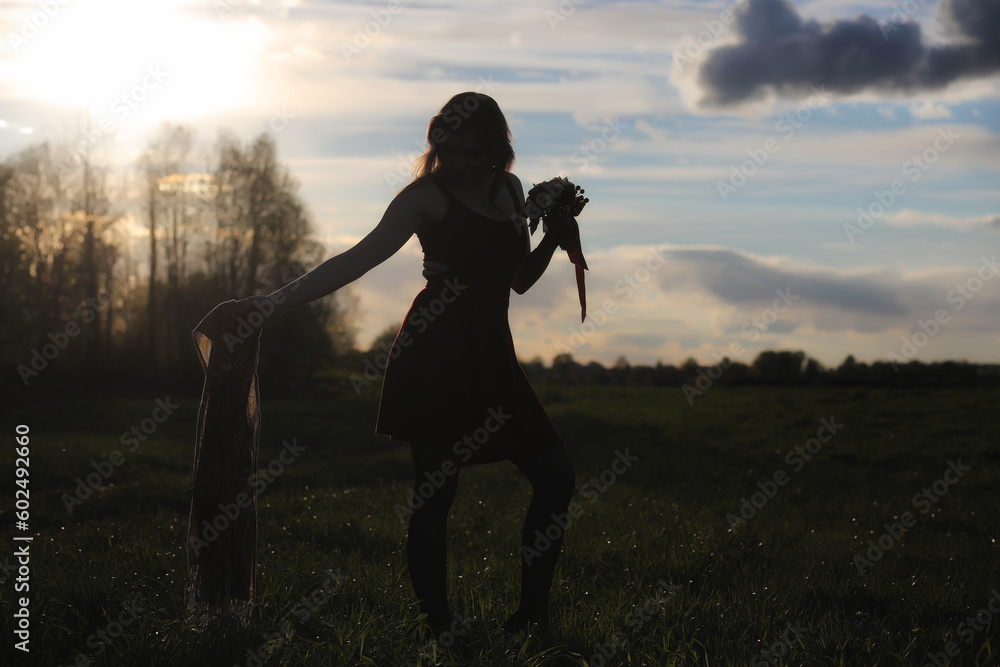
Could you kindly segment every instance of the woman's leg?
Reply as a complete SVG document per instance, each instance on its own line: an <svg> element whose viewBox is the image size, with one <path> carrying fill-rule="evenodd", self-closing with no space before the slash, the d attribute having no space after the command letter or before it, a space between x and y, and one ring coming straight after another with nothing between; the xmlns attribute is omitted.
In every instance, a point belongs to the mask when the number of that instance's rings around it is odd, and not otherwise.
<svg viewBox="0 0 1000 667"><path fill-rule="evenodd" d="M523 627L528 623L538 623L543 629L547 627L550 590L563 539L563 529L552 516L561 517L566 513L575 488L575 472L563 446L528 456L511 460L525 475L533 486L532 498L523 527L521 557L522 571L521 590L518 612L508 620L508 628ZM541 551L535 548L539 533L544 536L550 545Z"/></svg>
<svg viewBox="0 0 1000 667"><path fill-rule="evenodd" d="M440 635L451 623L451 616L447 601L446 576L447 557L446 552L447 519L457 487L458 477L458 464L450 452L437 450L422 442L412 442L411 447L414 464L414 499L407 540L407 560L408 570L421 611L428 614L428 619L435 636ZM445 461L452 461L452 466L445 465Z"/></svg>

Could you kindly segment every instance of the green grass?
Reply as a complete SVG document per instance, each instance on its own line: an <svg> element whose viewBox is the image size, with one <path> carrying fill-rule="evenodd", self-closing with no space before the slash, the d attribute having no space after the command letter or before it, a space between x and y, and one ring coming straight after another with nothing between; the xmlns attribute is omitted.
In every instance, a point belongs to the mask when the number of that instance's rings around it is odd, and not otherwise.
<svg viewBox="0 0 1000 667"><path fill-rule="evenodd" d="M608 469L619 450L640 458L601 495L576 495L584 511L567 532L553 593L554 628L546 643L504 637L498 627L517 603L519 531L531 488L510 463L464 470L448 528L452 609L471 618L454 651L422 664L520 665L922 665L953 640L962 651L952 664L987 665L997 661L996 621L965 643L958 624L987 605L992 588L1000 589L996 538L1000 537L998 389L713 388L689 406L679 389L540 386L538 394L569 445L579 488ZM417 613L405 566L405 528L392 507L407 502L411 471L408 449L373 433L378 395L287 400L265 394L258 465L274 460L287 438L307 448L258 498L258 597L245 625L199 631L186 615L186 536L197 397L171 398L182 406L133 453L119 443L121 434L153 413L155 397L69 396L7 404L5 423L31 426L31 646L34 665L71 665L79 652L112 665L248 665L248 651L268 650L267 665L410 665L418 660ZM116 448L126 457L104 486L69 515L60 498ZM852 559L909 510L917 522L862 576ZM725 518L780 469L789 479L746 525L732 532ZM911 501L959 459L972 468L923 514ZM822 418L844 424L813 458L795 472L784 455L816 435ZM130 601L143 609L110 645L86 639L111 625ZM0 588L4 619L13 615L11 577ZM13 434L0 457L5 472L14 470ZM0 520L9 527L14 521L12 502L3 502ZM15 653L10 633L4 633L4 665ZM14 498L13 473L4 473L5 498ZM774 645L785 655L766 662L760 652ZM305 620L302 602L315 594L313 610ZM611 645L611 658L590 659ZM328 572L344 575L332 585Z"/></svg>

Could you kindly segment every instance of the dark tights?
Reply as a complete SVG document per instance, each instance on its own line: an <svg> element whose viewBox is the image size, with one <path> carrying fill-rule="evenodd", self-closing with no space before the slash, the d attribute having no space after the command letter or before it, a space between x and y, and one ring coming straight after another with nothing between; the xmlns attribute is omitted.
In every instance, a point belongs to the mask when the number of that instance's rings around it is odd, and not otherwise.
<svg viewBox="0 0 1000 667"><path fill-rule="evenodd" d="M431 627L438 633L452 622L446 592L446 539L448 514L457 489L458 471L448 476L442 473L442 467L449 457L457 469L458 461L448 452L435 451L423 443L414 442L411 446L414 461L416 502L410 520L407 544L407 564L412 583L422 611L427 613ZM575 472L562 446L535 454L511 459L532 484L533 492L522 533L522 545L528 549L521 552L522 577L519 611L533 619L547 620L551 585L562 542L562 529L555 530L552 514L561 515L566 512L575 488ZM547 549L535 551L538 531L552 544ZM431 479L442 484L429 483L428 473Z"/></svg>

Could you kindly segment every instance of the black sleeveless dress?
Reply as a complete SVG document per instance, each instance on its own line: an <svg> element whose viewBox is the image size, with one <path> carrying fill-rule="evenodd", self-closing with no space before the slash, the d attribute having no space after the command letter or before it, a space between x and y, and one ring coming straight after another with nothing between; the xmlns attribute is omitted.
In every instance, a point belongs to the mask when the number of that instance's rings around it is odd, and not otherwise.
<svg viewBox="0 0 1000 667"><path fill-rule="evenodd" d="M421 441L455 454L460 465L486 464L557 447L565 446L516 359L508 318L509 297L513 275L527 251L524 235L528 233L524 220L497 220L472 211L443 186L448 202L447 213L438 225L418 235L426 262L443 264L449 268L435 273L425 268L426 286L416 295L397 334L385 371L375 432L405 442Z"/></svg>

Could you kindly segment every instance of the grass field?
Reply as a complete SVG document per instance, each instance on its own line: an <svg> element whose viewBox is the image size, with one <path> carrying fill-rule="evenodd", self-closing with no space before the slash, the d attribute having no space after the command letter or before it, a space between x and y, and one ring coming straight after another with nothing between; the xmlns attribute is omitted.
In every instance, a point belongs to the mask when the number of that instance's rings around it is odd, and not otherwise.
<svg viewBox="0 0 1000 667"><path fill-rule="evenodd" d="M259 466L275 460L287 440L305 448L258 496L258 597L247 626L200 631L186 618L186 536L197 397L169 397L179 407L132 453L118 439L153 414L159 397L60 396L6 405L2 524L14 528L14 423L30 426L30 643L32 664L189 665L550 665L917 665L946 663L969 665L997 664L996 615L1000 602L999 534L1000 389L913 390L840 388L715 387L689 405L679 389L539 386L537 392L569 446L583 511L568 529L554 589L553 634L545 644L503 636L498 627L517 603L519 530L531 494L529 485L510 463L463 470L449 528L451 605L465 621L451 653L420 659L415 604L405 568L405 527L393 507L407 502L411 471L408 451L373 433L378 395L287 400L263 394ZM63 499L116 448L124 455L103 486L68 512ZM11 628L14 571L0 573L4 624ZM3 664L13 664L15 637L4 632ZM618 474L611 465L625 450L638 461ZM0 561L10 569L15 541Z"/></svg>

